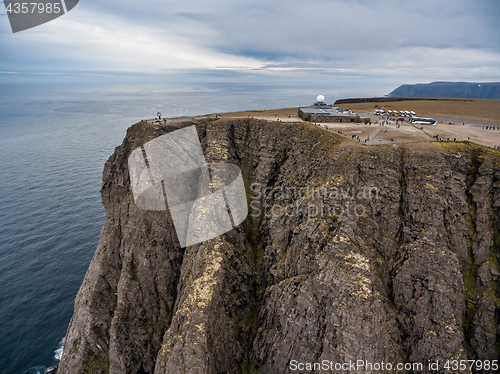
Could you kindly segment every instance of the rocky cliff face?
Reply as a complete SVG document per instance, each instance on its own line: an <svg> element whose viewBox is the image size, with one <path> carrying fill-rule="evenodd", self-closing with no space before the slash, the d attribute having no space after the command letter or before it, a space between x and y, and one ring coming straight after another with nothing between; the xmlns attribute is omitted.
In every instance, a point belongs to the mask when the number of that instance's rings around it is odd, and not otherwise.
<svg viewBox="0 0 500 374"><path fill-rule="evenodd" d="M487 360L498 359L500 343L498 278L499 274L500 153L468 144L405 144L365 147L308 124L291 124L250 120L208 120L195 123L208 162L231 162L241 167L247 187L250 215L241 226L218 238L181 250L169 212L143 211L135 206L129 183L127 159L132 150L158 136L191 124L156 126L140 123L129 128L126 138L104 166L102 196L107 215L98 247L75 302L75 310L68 331L58 373L289 373L301 363L347 363L361 359L370 363L423 363L422 372L431 372L427 363L439 360L440 373L446 360L476 359Z"/></svg>

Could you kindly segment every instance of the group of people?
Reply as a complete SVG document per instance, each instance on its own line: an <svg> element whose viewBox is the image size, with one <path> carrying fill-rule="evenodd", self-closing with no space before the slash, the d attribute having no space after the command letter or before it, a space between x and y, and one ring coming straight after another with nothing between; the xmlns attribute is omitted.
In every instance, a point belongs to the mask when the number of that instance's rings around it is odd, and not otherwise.
<svg viewBox="0 0 500 374"><path fill-rule="evenodd" d="M380 123L379 122L379 126L382 126L389 125L389 121L385 120L383 121ZM401 127L401 123L398 122L400 121L396 122L396 128L400 128Z"/></svg>
<svg viewBox="0 0 500 374"><path fill-rule="evenodd" d="M439 141L457 141L457 139L455 138L451 139L451 138L444 139L443 137L439 137L439 135L434 135L433 138L437 139ZM470 137L469 138L468 136L467 141L470 141Z"/></svg>
<svg viewBox="0 0 500 374"><path fill-rule="evenodd" d="M500 127L498 126L482 126L482 129L493 130L500 130Z"/></svg>

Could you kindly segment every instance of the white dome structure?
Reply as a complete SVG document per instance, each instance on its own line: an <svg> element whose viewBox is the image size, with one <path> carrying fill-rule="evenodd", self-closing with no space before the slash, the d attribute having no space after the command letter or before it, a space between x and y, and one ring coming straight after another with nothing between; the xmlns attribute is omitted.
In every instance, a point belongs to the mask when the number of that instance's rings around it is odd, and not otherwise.
<svg viewBox="0 0 500 374"><path fill-rule="evenodd" d="M324 103L325 99L326 98L322 95L318 95L316 99L318 103Z"/></svg>

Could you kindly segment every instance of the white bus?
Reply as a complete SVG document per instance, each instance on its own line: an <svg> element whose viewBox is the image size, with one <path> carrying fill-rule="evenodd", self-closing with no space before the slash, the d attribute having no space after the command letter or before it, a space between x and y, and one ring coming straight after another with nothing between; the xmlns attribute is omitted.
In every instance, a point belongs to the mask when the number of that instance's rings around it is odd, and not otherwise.
<svg viewBox="0 0 500 374"><path fill-rule="evenodd" d="M411 122L415 124L428 125L435 125L437 121L431 118L423 118L415 117L417 118L412 118Z"/></svg>

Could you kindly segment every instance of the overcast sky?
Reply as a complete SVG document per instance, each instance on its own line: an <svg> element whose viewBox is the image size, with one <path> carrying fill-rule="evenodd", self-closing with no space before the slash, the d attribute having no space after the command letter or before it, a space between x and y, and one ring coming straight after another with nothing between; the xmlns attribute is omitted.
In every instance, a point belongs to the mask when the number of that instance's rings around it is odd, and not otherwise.
<svg viewBox="0 0 500 374"><path fill-rule="evenodd" d="M116 0L80 0L79 4L66 15L36 28L13 34L3 6L0 15L0 82L9 78L42 74L55 77L144 76L176 75L195 80L275 80L304 82L331 79L358 84L367 83L396 86L403 83L424 83L434 81L500 81L500 0L494 0L258 0L152 0L148 1Z"/></svg>

